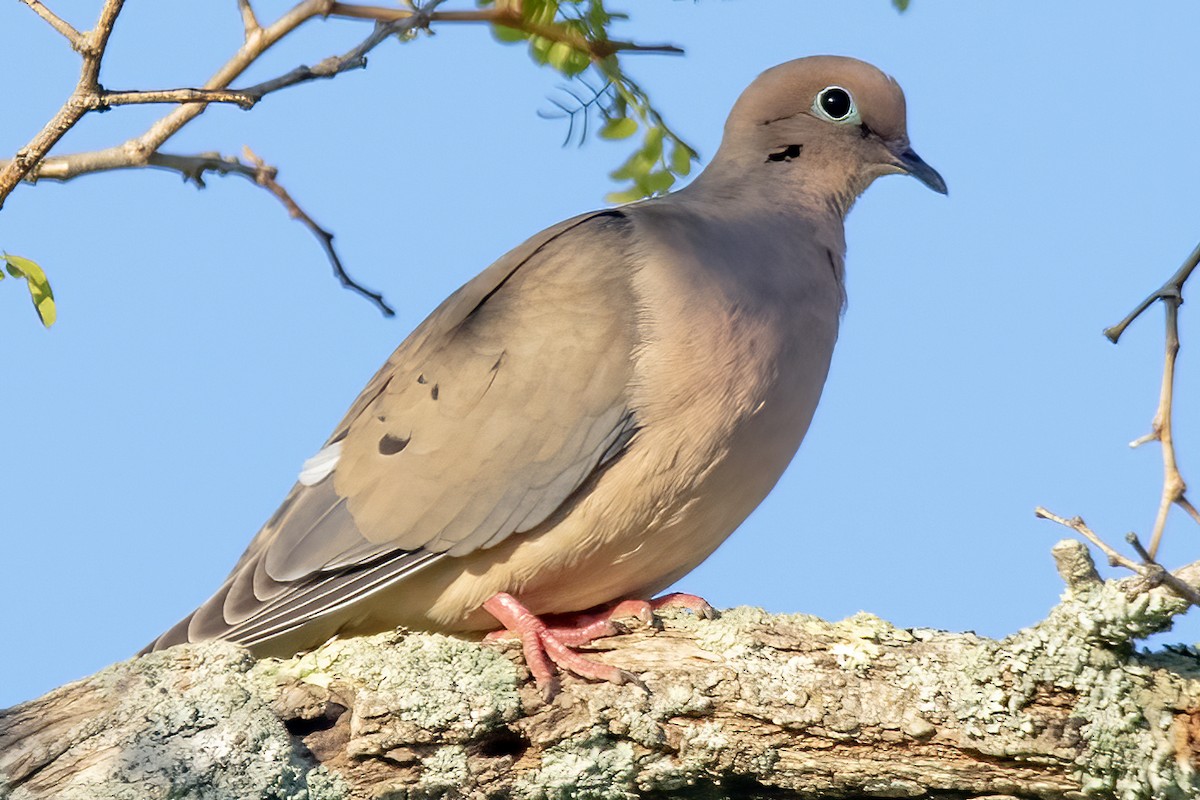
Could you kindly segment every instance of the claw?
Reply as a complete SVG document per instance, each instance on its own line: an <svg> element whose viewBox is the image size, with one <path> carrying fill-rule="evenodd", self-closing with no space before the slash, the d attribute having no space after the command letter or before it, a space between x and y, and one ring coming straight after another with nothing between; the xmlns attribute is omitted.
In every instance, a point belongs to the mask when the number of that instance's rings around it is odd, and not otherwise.
<svg viewBox="0 0 1200 800"><path fill-rule="evenodd" d="M699 618L710 620L715 619L718 615L716 609L701 597L684 593L673 593L649 601L650 608L655 611L665 608L671 608L689 610Z"/></svg>
<svg viewBox="0 0 1200 800"><path fill-rule="evenodd" d="M548 701L557 693L558 683L555 665L560 669L586 679L607 681L619 684L628 683L641 683L635 676L618 668L587 659L570 649L571 645L582 644L605 635L612 635L595 622L578 629L558 628L552 630L540 619L507 593L498 593L483 604L483 608L495 617L510 632L520 637L527 666L536 683Z"/></svg>
<svg viewBox="0 0 1200 800"><path fill-rule="evenodd" d="M675 593L651 600L624 600L600 611L556 616L555 622L560 624L550 625L529 610L510 594L498 593L483 604L483 608L491 614L504 626L504 630L489 633L486 639L520 638L527 667L548 702L558 691L558 670L569 672L586 679L607 681L619 684L632 683L647 691L645 684L630 672L585 658L571 649L601 638L627 632L627 628L616 620L633 618L652 625L655 611L667 608L680 608L692 611L698 618L715 619L716 611L705 600L693 595Z"/></svg>

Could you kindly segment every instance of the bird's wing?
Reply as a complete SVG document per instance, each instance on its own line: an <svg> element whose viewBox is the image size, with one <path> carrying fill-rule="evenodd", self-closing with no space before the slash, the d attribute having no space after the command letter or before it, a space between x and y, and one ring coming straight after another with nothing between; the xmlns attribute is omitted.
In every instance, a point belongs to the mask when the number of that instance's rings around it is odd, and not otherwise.
<svg viewBox="0 0 1200 800"><path fill-rule="evenodd" d="M518 247L452 295L401 344L363 391L319 455L311 460L279 510L257 535L219 592L155 644L159 648L178 641L220 638L251 644L273 637L363 597L444 556L462 556L534 528L571 497L588 476L619 454L638 429L627 395L635 341L636 311L630 289L629 223L621 212L609 210L566 221Z"/></svg>

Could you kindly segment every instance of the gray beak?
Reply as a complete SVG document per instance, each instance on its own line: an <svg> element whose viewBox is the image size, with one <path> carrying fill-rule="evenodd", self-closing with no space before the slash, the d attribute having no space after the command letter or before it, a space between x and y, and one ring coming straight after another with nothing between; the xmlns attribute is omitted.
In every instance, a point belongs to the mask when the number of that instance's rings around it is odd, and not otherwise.
<svg viewBox="0 0 1200 800"><path fill-rule="evenodd" d="M917 179L931 189L944 195L948 193L946 184L941 175L910 148L906 148L903 152L894 154L898 161L897 165L908 174Z"/></svg>

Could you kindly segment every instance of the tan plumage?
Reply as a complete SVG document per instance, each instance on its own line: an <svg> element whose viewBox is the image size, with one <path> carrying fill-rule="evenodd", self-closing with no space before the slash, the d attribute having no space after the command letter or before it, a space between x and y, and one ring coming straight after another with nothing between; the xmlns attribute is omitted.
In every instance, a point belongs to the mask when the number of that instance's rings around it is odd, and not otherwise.
<svg viewBox="0 0 1200 800"><path fill-rule="evenodd" d="M402 343L372 380L214 596L150 647L217 637L242 642L259 654L289 655L331 637L405 626L446 631L488 630L498 623L480 606L497 592L509 592L535 613L578 611L624 597L649 597L701 563L766 495L793 456L810 422L828 369L843 301L843 217L858 194L878 175L908 171L942 192L941 178L908 149L903 95L891 78L851 58L820 57L793 61L764 73L738 100L713 163L689 187L666 197L570 219L529 239L452 295ZM824 96L827 87L844 89L856 105L855 115L832 120L816 103L841 111L840 95Z"/></svg>

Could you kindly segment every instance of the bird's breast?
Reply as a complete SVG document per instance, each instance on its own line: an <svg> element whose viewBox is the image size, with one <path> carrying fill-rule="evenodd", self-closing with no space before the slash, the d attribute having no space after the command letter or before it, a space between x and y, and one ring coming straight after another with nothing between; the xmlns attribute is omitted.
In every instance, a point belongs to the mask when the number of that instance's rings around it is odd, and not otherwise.
<svg viewBox="0 0 1200 800"><path fill-rule="evenodd" d="M472 569L457 575L432 608L429 616L448 628L488 627L490 616L473 610L495 591L510 591L536 613L574 611L630 596L647 596L668 586L706 558L766 496L789 463L809 425L827 373L841 307L841 280L829 264L825 247L802 235L726 237L697 225L674 226L670 217L653 226L655 234L639 236L629 259L636 325L628 399L639 429L629 445L558 514L541 527L479 553Z"/></svg>
<svg viewBox="0 0 1200 800"><path fill-rule="evenodd" d="M641 475L655 475L650 501L659 511L644 534L631 535L631 547L644 554L646 583L657 591L691 569L715 549L767 495L789 464L809 426L828 372L842 304L841 255L802 228L784 234L750 231L739 237L712 227L691 226L689 236L674 235L671 224L659 224L660 238L645 242L635 283L640 304L641 342L635 361L633 403L642 429L628 455Z"/></svg>

